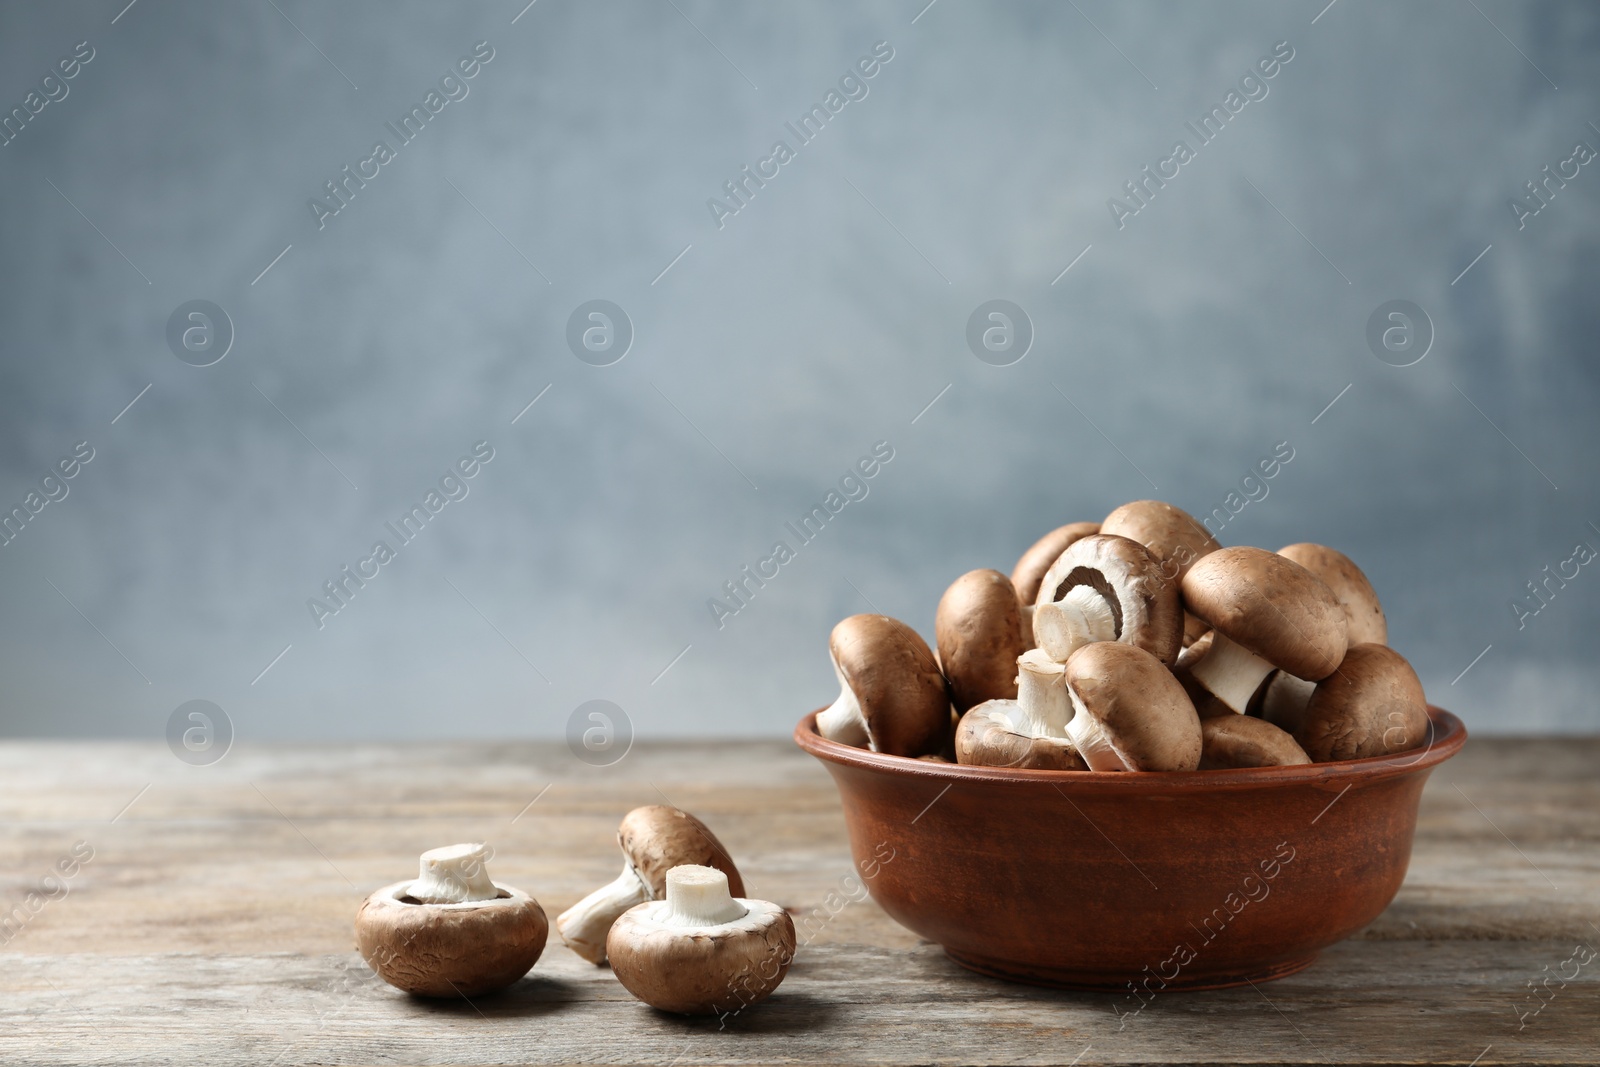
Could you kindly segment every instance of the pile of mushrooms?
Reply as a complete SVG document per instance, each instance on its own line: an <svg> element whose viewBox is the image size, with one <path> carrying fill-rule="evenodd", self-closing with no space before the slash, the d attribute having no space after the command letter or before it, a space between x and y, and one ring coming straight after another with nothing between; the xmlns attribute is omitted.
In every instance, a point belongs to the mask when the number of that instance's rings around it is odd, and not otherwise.
<svg viewBox="0 0 1600 1067"><path fill-rule="evenodd" d="M896 756L984 766L1065 771L1181 771L1308 764L1392 754L1424 744L1431 728L1422 687L1408 661L1388 647L1385 616L1373 587L1356 564L1332 547L1296 543L1274 552L1252 547L1224 547L1189 513L1164 502L1143 499L1117 507L1100 523L1070 523L1047 533L1022 555L1009 577L991 568L967 572L950 585L937 605L934 651L910 625L881 615L855 615L835 625L828 644L841 695L815 719L818 733L831 740Z"/></svg>

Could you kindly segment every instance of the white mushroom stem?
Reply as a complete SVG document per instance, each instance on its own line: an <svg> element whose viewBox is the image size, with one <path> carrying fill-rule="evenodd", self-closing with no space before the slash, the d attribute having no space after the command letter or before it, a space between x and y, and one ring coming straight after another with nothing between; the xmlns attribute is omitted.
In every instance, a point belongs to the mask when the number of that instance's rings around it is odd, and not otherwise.
<svg viewBox="0 0 1600 1067"><path fill-rule="evenodd" d="M500 894L487 873L486 864L490 852L484 843L467 843L429 850L421 855L419 877L408 888L407 895L423 903L434 904L450 904L494 899Z"/></svg>
<svg viewBox="0 0 1600 1067"><path fill-rule="evenodd" d="M841 694L831 706L818 714L816 721L818 733L829 740L855 747L868 747L870 738L859 701L845 677L836 657L831 657L835 673L841 688Z"/></svg>
<svg viewBox="0 0 1600 1067"><path fill-rule="evenodd" d="M728 879L725 873L714 868L695 865L681 865L668 871L666 878L666 913L661 919L662 924L681 927L702 927L722 925L744 917L749 910L731 896Z"/></svg>
<svg viewBox="0 0 1600 1067"><path fill-rule="evenodd" d="M1274 667L1271 663L1226 637L1219 631L1214 631L1212 648L1190 670L1191 676L1216 697L1235 712L1244 713L1251 697Z"/></svg>
<svg viewBox="0 0 1600 1067"><path fill-rule="evenodd" d="M1066 737L1069 722L1074 713L1067 690L1064 666L1051 659L1041 649L1031 649L1018 658L1018 695L1012 724L1014 732L1032 737Z"/></svg>
<svg viewBox="0 0 1600 1067"><path fill-rule="evenodd" d="M625 912L636 905L653 899L650 889L631 864L626 861L622 873L612 882L596 890L559 915L556 921L557 930L563 940L574 952L593 963L603 963L606 958L606 939L612 925Z"/></svg>
<svg viewBox="0 0 1600 1067"><path fill-rule="evenodd" d="M1074 586L1060 601L1040 602L1035 607L1032 621L1035 644L1056 661L1063 662L1081 646L1094 642L1116 640L1115 619L1110 605L1104 597L1090 585Z"/></svg>
<svg viewBox="0 0 1600 1067"><path fill-rule="evenodd" d="M1111 744L1099 720L1089 713L1076 693L1069 688L1067 692L1075 713L1067 725L1067 732L1075 748L1093 771L1126 771L1126 766Z"/></svg>

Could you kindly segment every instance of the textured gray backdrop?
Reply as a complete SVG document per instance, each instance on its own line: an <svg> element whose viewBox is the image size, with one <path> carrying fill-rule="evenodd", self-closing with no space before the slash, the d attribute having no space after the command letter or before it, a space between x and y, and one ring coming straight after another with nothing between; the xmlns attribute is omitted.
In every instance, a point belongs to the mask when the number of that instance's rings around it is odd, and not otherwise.
<svg viewBox="0 0 1600 1067"><path fill-rule="evenodd" d="M1600 148L1600 7L1584 3L1024 3L738 4L722 2L363 4L95 2L0 7L0 108L39 109L0 150L0 505L61 488L0 552L1 730L17 735L160 737L175 707L200 698L225 708L240 740L559 735L583 701L613 700L641 735L779 735L834 692L824 642L838 617L877 608L929 632L940 591L967 568L1005 568L1044 529L1150 495L1208 513L1281 441L1295 456L1221 532L1224 544L1324 540L1360 561L1387 602L1392 643L1415 662L1431 696L1483 732L1599 729L1600 568L1572 561L1580 541L1600 549L1596 424L1600 162L1571 162L1577 142ZM991 298L1019 304L1036 334L1025 359L994 367L968 349L967 318ZM568 317L595 298L624 308L635 333L625 359L596 367L568 349ZM224 359L198 368L174 356L167 320L191 299L221 305L236 334ZM1420 363L1369 349L1368 317L1397 298L1422 306L1435 334ZM810 545L785 530L881 440L894 455ZM386 531L481 440L494 455L409 545ZM1281 42L1294 54L1208 145L1187 130ZM306 602L383 538L397 554L320 628ZM719 629L706 602L782 538L796 554ZM892 52L808 144L787 130L881 42ZM1195 155L1119 228L1107 201L1184 139ZM794 153L720 228L707 201L781 139ZM487 56L408 145L388 130L481 42ZM347 165L377 173L320 224L309 202ZM40 482L81 441L94 453L69 482ZM70 80L39 83L84 40L94 55ZM1551 579L1537 615L1512 601L1563 566L1571 581ZM1523 186L1546 168L1575 175L1534 201ZM381 138L395 157L364 165Z"/></svg>

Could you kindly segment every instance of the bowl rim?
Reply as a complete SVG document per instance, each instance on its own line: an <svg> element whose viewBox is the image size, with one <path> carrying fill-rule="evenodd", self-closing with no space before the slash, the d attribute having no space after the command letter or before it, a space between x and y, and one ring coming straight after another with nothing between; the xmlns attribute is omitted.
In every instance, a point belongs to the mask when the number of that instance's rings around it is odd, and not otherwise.
<svg viewBox="0 0 1600 1067"><path fill-rule="evenodd" d="M1293 766L1176 771L1081 771L1002 768L940 763L880 753L828 740L816 732L815 719L824 707L808 713L798 723L792 736L799 747L823 762L894 776L954 784L959 782L1064 787L1079 793L1198 793L1269 788L1291 785L1333 786L1366 783L1430 770L1462 749L1468 734L1465 724L1453 713L1429 704L1429 742L1420 748L1389 755Z"/></svg>

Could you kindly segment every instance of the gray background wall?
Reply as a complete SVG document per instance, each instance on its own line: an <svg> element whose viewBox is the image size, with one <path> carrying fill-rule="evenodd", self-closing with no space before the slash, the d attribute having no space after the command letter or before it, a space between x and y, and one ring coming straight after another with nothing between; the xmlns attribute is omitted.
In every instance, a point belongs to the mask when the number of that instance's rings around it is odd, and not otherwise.
<svg viewBox="0 0 1600 1067"><path fill-rule="evenodd" d="M825 637L838 617L875 608L929 631L937 596L959 572L1010 563L1044 529L1151 495L1206 513L1280 440L1295 457L1223 531L1224 544L1323 540L1358 559L1387 601L1392 643L1414 661L1432 697L1484 732L1596 730L1600 573L1588 566L1520 629L1510 601L1582 541L1600 548L1595 488L1600 162L1589 164L1520 230L1506 201L1581 140L1600 148L1600 8L1584 3L1104 3L805 4L496 2L471 5L97 2L0 6L0 106L11 108L82 39L96 56L0 155L0 501L9 507L80 440L95 458L0 554L0 729L14 735L160 737L174 707L199 697L224 707L241 739L558 735L584 700L616 701L641 735L778 735L833 693ZM496 457L399 557L319 630L306 604L479 439ZM832 524L719 631L706 604L879 439L895 457ZM307 204L481 40L494 60L321 231ZM895 57L720 231L705 204L881 40ZM1177 139L1280 40L1295 58L1120 231L1106 202ZM1037 333L1027 358L1003 368L978 361L963 336L973 308L994 297L1019 303ZM627 357L606 368L580 362L564 341L569 314L595 297L622 305L637 333ZM168 349L167 318L193 298L222 305L237 336L222 362L198 369ZM1421 363L1392 367L1367 348L1367 318L1391 298L1421 304L1436 333Z"/></svg>

